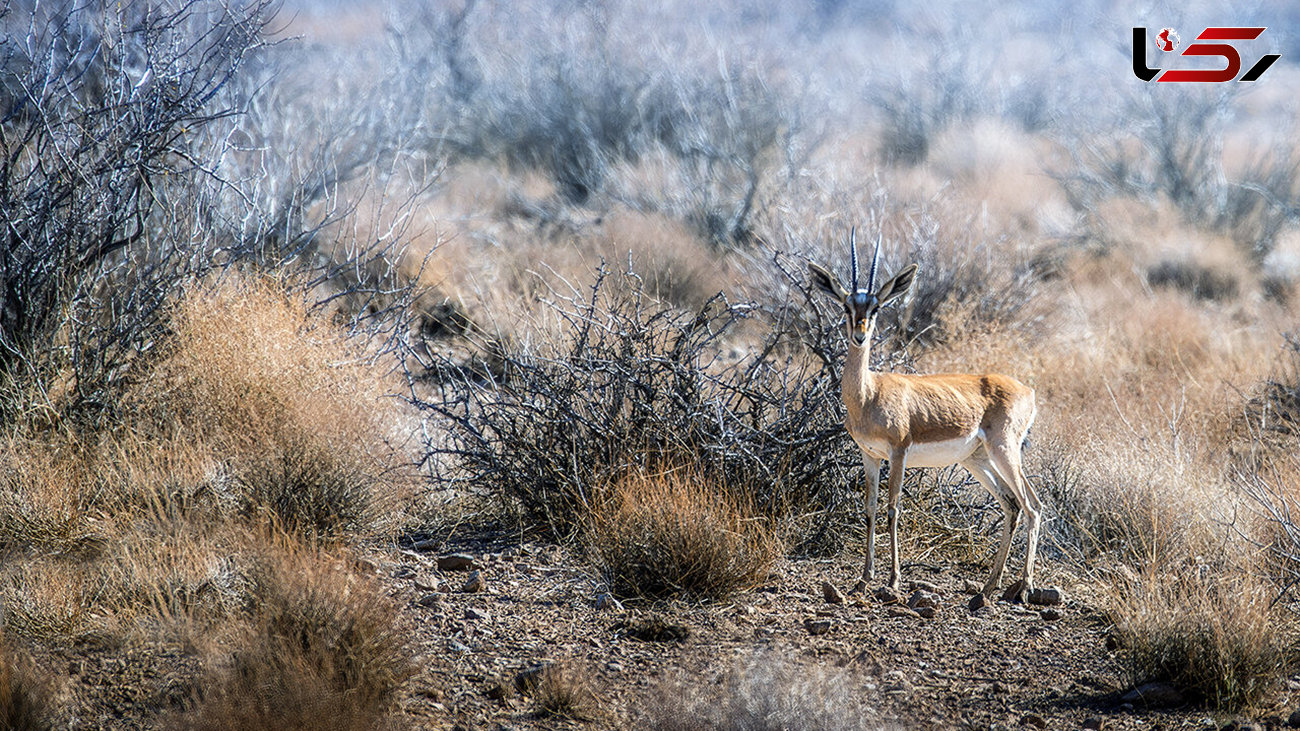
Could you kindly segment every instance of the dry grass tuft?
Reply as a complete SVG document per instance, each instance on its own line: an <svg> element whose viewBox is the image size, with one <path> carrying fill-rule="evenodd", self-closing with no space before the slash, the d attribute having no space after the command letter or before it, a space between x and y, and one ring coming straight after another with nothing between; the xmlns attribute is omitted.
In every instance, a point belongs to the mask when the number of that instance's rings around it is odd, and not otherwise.
<svg viewBox="0 0 1300 731"><path fill-rule="evenodd" d="M743 729L750 731L781 731L785 729L803 729L809 731L846 731L881 728L881 723L870 720L870 713L863 705L859 688L847 675L834 673L823 666L799 667L783 659L763 657L738 666L716 682L704 682L701 678L683 679L663 686L655 703L642 721L645 727L654 731L691 731Z"/></svg>
<svg viewBox="0 0 1300 731"><path fill-rule="evenodd" d="M413 672L396 608L373 584L340 568L341 559L304 550L278 540L261 556L254 571L253 618L229 665L217 669L196 703L179 721L183 727L199 729L371 729L385 726L398 688Z"/></svg>
<svg viewBox="0 0 1300 731"><path fill-rule="evenodd" d="M595 564L613 592L621 596L654 598L684 596L719 599L762 582L783 550L765 521L754 517L743 501L721 488L707 484L691 472L675 471L651 475L635 473L615 483L592 507L588 536Z"/></svg>
<svg viewBox="0 0 1300 731"><path fill-rule="evenodd" d="M1163 571L1147 571L1137 578L1120 579L1112 589L1111 612L1117 627L1127 673L1134 685L1159 680L1173 684L1193 702L1229 712L1259 702L1288 670L1288 654L1295 637L1295 626L1273 607L1264 585L1239 569L1221 572L1203 565L1168 567Z"/></svg>
<svg viewBox="0 0 1300 731"><path fill-rule="evenodd" d="M547 666L533 692L536 715L544 717L572 719L579 721L592 721L598 718L600 704L591 676L580 666L567 661Z"/></svg>
<svg viewBox="0 0 1300 731"><path fill-rule="evenodd" d="M385 385L360 348L267 278L242 278L192 289L174 308L170 345L150 378L133 395L134 405L175 434L192 436L222 454L248 510L267 513L285 527L311 535L336 537L348 532L364 532L385 527L394 506L391 493L381 490L381 481L398 463L384 441L393 428L384 401Z"/></svg>

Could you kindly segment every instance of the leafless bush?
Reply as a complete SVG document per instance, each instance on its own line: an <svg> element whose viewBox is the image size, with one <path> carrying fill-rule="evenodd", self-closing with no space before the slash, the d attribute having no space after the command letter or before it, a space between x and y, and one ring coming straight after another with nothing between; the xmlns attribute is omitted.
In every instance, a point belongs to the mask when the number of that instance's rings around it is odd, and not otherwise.
<svg viewBox="0 0 1300 731"><path fill-rule="evenodd" d="M591 205L594 196L613 194L652 209L671 208L718 244L748 243L753 235L748 226L762 185L780 171L792 169L810 148L798 109L754 67L732 62L704 66L647 52L628 37L619 37L615 26L626 27L633 7L617 3L569 9L524 21L492 3L471 2L455 12L421 6L409 12L422 20L393 26L394 45L434 83L421 99L441 111L430 118L431 143L457 156L501 160L513 166L545 170L566 202ZM664 197L660 191L620 190L611 183L623 165L636 165L649 157L664 162L683 183L678 195ZM513 39L508 56L502 56L502 34Z"/></svg>
<svg viewBox="0 0 1300 731"><path fill-rule="evenodd" d="M1226 234L1258 264L1272 251L1280 234L1300 218L1295 177L1298 161L1294 150L1279 146L1261 153L1232 180L1225 168L1223 156L1224 131L1230 116L1232 98L1231 94L1160 94L1148 89L1129 98L1133 116L1102 134L1074 134L1065 142L1074 163L1071 171L1055 173L1073 207L1095 217L1098 204L1108 198L1134 196L1150 200L1161 195L1174 204L1189 223Z"/></svg>
<svg viewBox="0 0 1300 731"><path fill-rule="evenodd" d="M803 288L802 298L771 309L732 303L719 294L694 313L681 312L645 297L639 278L629 273L614 283L603 268L588 294L555 295L549 304L562 326L557 338L533 344L499 343L499 377L476 376L443 359L432 372L447 376L437 386L437 398L414 398L418 406L443 422L432 423L425 464L448 485L486 486L529 519L562 534L582 524L591 509L596 489L634 471L692 467L704 478L740 492L760 514L780 516L813 508L833 509L855 463L843 428L838 390L842 345L838 329L811 304L811 295ZM825 522L819 532L802 538L815 545L827 539ZM759 329L748 348L743 339L747 326ZM431 430L445 423L446 435ZM742 349L728 358L728 347Z"/></svg>
<svg viewBox="0 0 1300 731"><path fill-rule="evenodd" d="M218 102L243 62L262 45L262 33L271 16L268 2L219 5L182 0L163 3L33 5L26 15L7 3L0 15L0 79L4 165L0 165L0 214L8 223L0 243L0 374L6 379L43 375L39 355L56 342L87 387L107 377L137 350L145 347L159 323L159 309L174 286L204 260L203 247L174 225L189 216L193 190L211 158L195 144L198 130L235 112Z"/></svg>
<svg viewBox="0 0 1300 731"><path fill-rule="evenodd" d="M1235 299L1239 292L1239 284L1235 275L1189 261L1165 260L1148 269L1147 280L1154 287L1170 286L1180 290L1197 299L1215 301L1225 301Z"/></svg>

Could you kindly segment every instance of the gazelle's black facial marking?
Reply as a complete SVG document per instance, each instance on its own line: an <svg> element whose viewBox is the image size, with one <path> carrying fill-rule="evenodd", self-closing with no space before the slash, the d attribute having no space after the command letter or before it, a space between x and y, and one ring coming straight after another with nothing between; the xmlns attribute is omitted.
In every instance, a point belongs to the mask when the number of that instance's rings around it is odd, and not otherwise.
<svg viewBox="0 0 1300 731"><path fill-rule="evenodd" d="M878 297L865 290L857 290L844 299L844 304L847 320L847 329L850 340L853 344L860 347L866 344L874 325L874 321L880 306Z"/></svg>

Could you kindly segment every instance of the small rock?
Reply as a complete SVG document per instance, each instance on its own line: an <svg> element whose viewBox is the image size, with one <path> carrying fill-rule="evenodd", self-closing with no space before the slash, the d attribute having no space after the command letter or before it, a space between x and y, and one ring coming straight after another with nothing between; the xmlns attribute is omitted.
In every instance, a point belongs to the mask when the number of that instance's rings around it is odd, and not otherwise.
<svg viewBox="0 0 1300 731"><path fill-rule="evenodd" d="M978 611L990 605L988 599L984 594L976 592L972 597L968 604L969 611L973 613Z"/></svg>
<svg viewBox="0 0 1300 731"><path fill-rule="evenodd" d="M397 568L392 574L394 578L401 579L408 579L416 575L416 570L410 566L402 565Z"/></svg>
<svg viewBox="0 0 1300 731"><path fill-rule="evenodd" d="M1129 713L1133 712L1135 709L1134 703L1121 703L1117 708L1120 712Z"/></svg>
<svg viewBox="0 0 1300 731"><path fill-rule="evenodd" d="M617 613L624 613L624 606L612 594L605 592L598 595L595 600L595 608L598 610L611 610Z"/></svg>
<svg viewBox="0 0 1300 731"><path fill-rule="evenodd" d="M826 634L830 630L832 623L830 619L805 619L804 626L809 634L814 636Z"/></svg>
<svg viewBox="0 0 1300 731"><path fill-rule="evenodd" d="M440 541L430 538L416 541L411 544L411 549L418 552L425 552L435 550L440 546Z"/></svg>
<svg viewBox="0 0 1300 731"><path fill-rule="evenodd" d="M962 589L963 593L972 595L981 593L982 587L978 582L968 579L963 582L963 587Z"/></svg>
<svg viewBox="0 0 1300 731"><path fill-rule="evenodd" d="M1287 725L1294 728L1300 728L1300 709L1297 710L1291 713L1287 721Z"/></svg>
<svg viewBox="0 0 1300 731"><path fill-rule="evenodd" d="M1039 613L1041 618L1045 621L1058 621L1062 616L1061 612L1054 608L1048 608L1043 610Z"/></svg>
<svg viewBox="0 0 1300 731"><path fill-rule="evenodd" d="M828 581L823 581L821 587L824 600L828 603L833 604L841 604L845 603L845 597L835 585Z"/></svg>
<svg viewBox="0 0 1300 731"><path fill-rule="evenodd" d="M921 618L932 619L937 615L937 609L932 606L921 606L914 610Z"/></svg>
<svg viewBox="0 0 1300 731"><path fill-rule="evenodd" d="M449 651L462 654L471 652L471 648L455 639L450 639L447 644L447 647Z"/></svg>
<svg viewBox="0 0 1300 731"><path fill-rule="evenodd" d="M1046 720L1040 715L1033 713L1028 713L1021 718L1020 725L1025 726L1029 726L1041 729L1046 728L1047 724Z"/></svg>
<svg viewBox="0 0 1300 731"><path fill-rule="evenodd" d="M908 607L915 609L923 607L934 607L938 605L940 600L937 594L918 589L912 594L907 603Z"/></svg>
<svg viewBox="0 0 1300 731"><path fill-rule="evenodd" d="M877 589L874 593L875 598L883 604L897 604L901 602L901 598L895 590L888 586Z"/></svg>
<svg viewBox="0 0 1300 731"><path fill-rule="evenodd" d="M441 582L436 578L428 576L418 576L414 578L413 585L416 590L426 592L438 592L441 588Z"/></svg>
<svg viewBox="0 0 1300 731"><path fill-rule="evenodd" d="M624 667L622 664L616 661L609 661L605 666L608 671L615 673L619 673L623 671Z"/></svg>
<svg viewBox="0 0 1300 731"><path fill-rule="evenodd" d="M473 557L466 554L451 554L437 557L436 564L440 571L469 570L474 570L477 566Z"/></svg>
<svg viewBox="0 0 1300 731"><path fill-rule="evenodd" d="M1028 593L1027 597L1028 603L1043 606L1053 606L1061 604L1062 598L1060 590L1055 588L1040 588L1032 590Z"/></svg>
<svg viewBox="0 0 1300 731"><path fill-rule="evenodd" d="M478 609L471 607L467 607L464 611L463 617L467 620L479 621L490 619L490 616L486 613Z"/></svg>
<svg viewBox="0 0 1300 731"><path fill-rule="evenodd" d="M416 600L416 605L423 607L429 607L436 606L440 601L439 595L435 593L430 593L422 596Z"/></svg>
<svg viewBox="0 0 1300 731"><path fill-rule="evenodd" d="M485 583L480 571L475 570L470 573L462 587L462 591L468 593L475 593L483 591L485 587Z"/></svg>
<svg viewBox="0 0 1300 731"><path fill-rule="evenodd" d="M1103 731L1106 727L1106 721L1103 717L1097 716L1092 716L1084 720L1082 727L1089 731Z"/></svg>
<svg viewBox="0 0 1300 731"><path fill-rule="evenodd" d="M1138 686L1121 697L1122 702L1154 708L1168 707L1182 705L1184 701L1183 695L1178 689L1167 683L1161 682L1154 682Z"/></svg>
<svg viewBox="0 0 1300 731"><path fill-rule="evenodd" d="M942 595L943 593L935 584L922 580L917 580L909 582L909 590L914 592L919 591L937 595Z"/></svg>
<svg viewBox="0 0 1300 731"><path fill-rule="evenodd" d="M920 616L917 611L907 607L899 605L890 605L886 607L886 615L891 618L904 617L912 617L914 618Z"/></svg>

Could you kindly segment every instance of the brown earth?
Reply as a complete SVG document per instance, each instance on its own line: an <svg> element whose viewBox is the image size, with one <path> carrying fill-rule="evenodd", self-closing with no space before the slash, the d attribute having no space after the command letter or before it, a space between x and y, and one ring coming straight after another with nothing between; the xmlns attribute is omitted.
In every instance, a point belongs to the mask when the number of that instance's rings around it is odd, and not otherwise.
<svg viewBox="0 0 1300 731"><path fill-rule="evenodd" d="M1293 678L1270 706L1227 718L1184 703L1160 710L1123 702L1129 689L1099 598L1089 584L1058 568L1046 565L1040 584L1060 588L1064 596L1057 619L1045 618L1042 608L998 601L972 614L965 584L985 578L986 566L950 565L905 566L905 580L933 583L942 598L931 620L869 598L849 596L844 604L827 603L820 584L830 578L846 592L858 571L851 551L839 559L786 560L777 566L770 583L721 604L675 602L618 606L599 601L601 583L586 564L560 547L527 544L472 553L486 588L478 594L462 591L467 571L438 571L435 558L458 547L442 546L437 553L406 551L377 560L390 590L409 610L420 669L403 700L403 712L420 727L477 729L636 728L671 694L706 691L737 667L757 661L791 664L797 673L846 675L870 722L864 727L939 729L1045 728L1077 729L1101 719L1105 729L1212 728L1249 720L1264 728L1281 726L1299 698L1300 678ZM541 715L516 678L530 668L555 661L585 672L599 699L594 717L585 723ZM640 640L637 628L686 628L685 639ZM811 622L829 621L825 634L810 633ZM438 591L427 591L433 579L441 583Z"/></svg>

